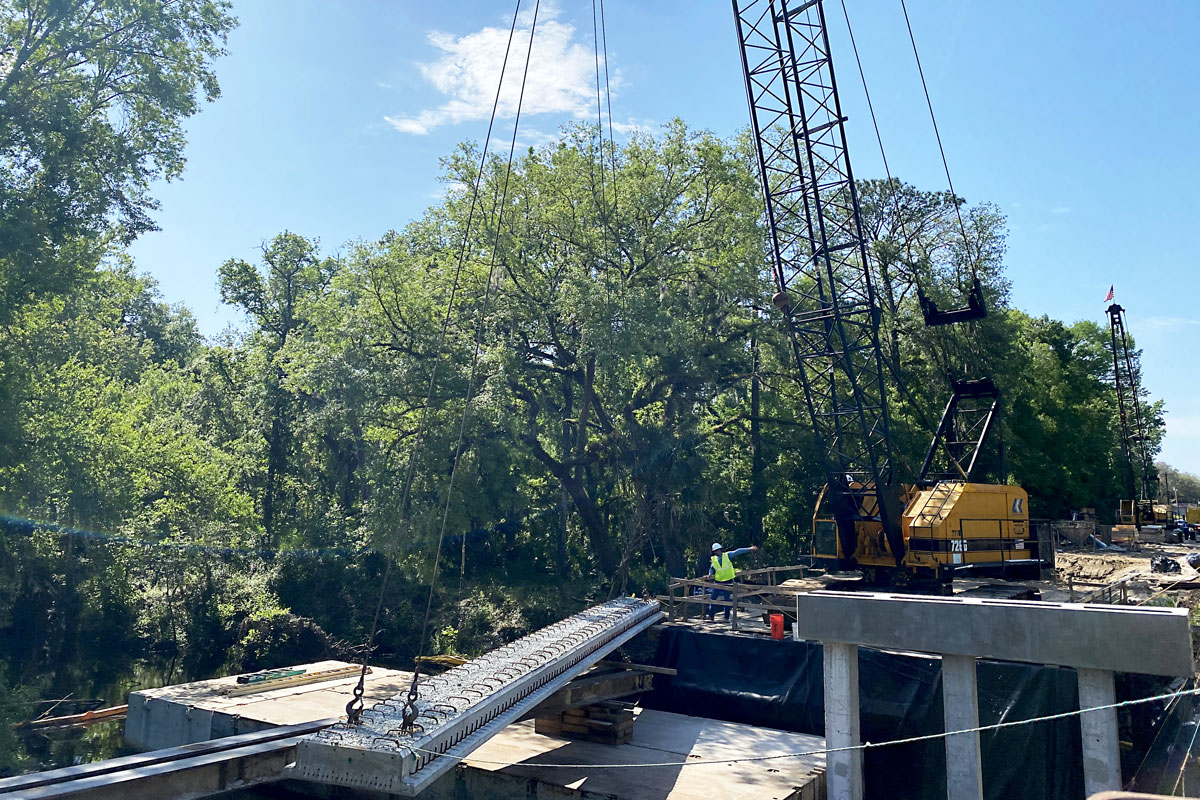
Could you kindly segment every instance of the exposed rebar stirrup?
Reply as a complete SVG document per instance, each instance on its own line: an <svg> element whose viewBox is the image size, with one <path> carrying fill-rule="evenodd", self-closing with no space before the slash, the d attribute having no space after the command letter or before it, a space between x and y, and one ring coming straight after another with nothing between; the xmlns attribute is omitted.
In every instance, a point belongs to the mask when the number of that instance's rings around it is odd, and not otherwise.
<svg viewBox="0 0 1200 800"><path fill-rule="evenodd" d="M587 609L440 674L421 680L421 697L415 697L416 675L409 689L362 712L356 724L337 724L305 739L297 748L295 773L304 779L414 796L505 727L523 716L577 675L663 617L657 601L623 597Z"/></svg>

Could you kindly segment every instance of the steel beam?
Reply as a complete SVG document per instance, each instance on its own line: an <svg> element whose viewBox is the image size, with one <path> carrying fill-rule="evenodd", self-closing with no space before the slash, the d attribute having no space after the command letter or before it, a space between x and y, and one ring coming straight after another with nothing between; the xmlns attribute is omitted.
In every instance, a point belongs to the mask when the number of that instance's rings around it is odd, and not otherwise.
<svg viewBox="0 0 1200 800"><path fill-rule="evenodd" d="M302 741L297 751L296 776L305 780L414 796L459 761L617 647L662 618L657 601L622 598L588 609L419 684L417 727L411 731L401 730L405 693L365 710L359 725L339 724Z"/></svg>
<svg viewBox="0 0 1200 800"><path fill-rule="evenodd" d="M303 737L336 720L321 721L282 727L210 741L0 780L0 795L34 800L38 798L78 798L82 800L127 800L206 795L280 779L286 766L293 761L296 747Z"/></svg>

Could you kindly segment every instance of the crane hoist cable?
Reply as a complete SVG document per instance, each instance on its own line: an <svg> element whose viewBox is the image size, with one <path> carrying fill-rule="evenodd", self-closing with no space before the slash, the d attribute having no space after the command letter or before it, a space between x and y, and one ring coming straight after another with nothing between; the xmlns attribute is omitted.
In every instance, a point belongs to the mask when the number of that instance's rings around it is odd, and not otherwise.
<svg viewBox="0 0 1200 800"><path fill-rule="evenodd" d="M614 193L613 215L614 221L614 236L619 236L619 230L616 226L619 202L615 144L613 138L614 129L612 119L611 91L608 68L608 58L604 0L599 0L600 18L603 55L605 90L609 130L611 171Z"/></svg>
<svg viewBox="0 0 1200 800"><path fill-rule="evenodd" d="M601 197L605 199L604 170L604 128L602 120L602 110L600 86L600 39L598 27L596 0L592 0L593 32L593 40L597 118L597 125L599 140L600 188Z"/></svg>
<svg viewBox="0 0 1200 800"><path fill-rule="evenodd" d="M491 298L493 281L495 275L504 208L507 201L509 181L511 176L516 143L540 5L540 0L536 0L532 18L528 45L515 114L513 130L499 202L494 204L496 211L496 227L491 250L489 269L483 302L476 313L476 329L471 365L457 439L451 465L442 512L437 545L433 562L419 645L411 682L402 716L402 728L411 731L418 713L415 703L418 697L417 687L428 634L432 607L440 565L440 558L453 496L453 486L461 458L475 381L477 377L483 330Z"/></svg>
<svg viewBox="0 0 1200 800"><path fill-rule="evenodd" d="M408 524L409 505L414 478L417 457L429 426L429 414L436 382L437 366L443 351L451 317L457 297L471 232L479 202L479 191L484 173L500 98L522 0L516 0L513 18L477 174L472 189L470 206L448 298L433 356L425 402L410 451L401 498L400 509L401 519L397 527L398 532ZM389 580L395 559L398 535L389 545L377 602L363 654L363 661L358 682L346 707L348 722L355 725L360 720L364 705L365 680ZM431 580L430 597L431 602L442 541L440 537L437 552L434 559L434 576ZM410 697L414 694L419 666L415 668ZM425 635L423 631L419 655L423 654Z"/></svg>
<svg viewBox="0 0 1200 800"><path fill-rule="evenodd" d="M841 6L864 92L886 176L887 186L890 192L905 248L909 266L913 271L914 282L919 283L911 240L901 218L898 187L899 181L892 176L881 134L860 56L845 0L841 0ZM893 180L898 184L893 186Z"/></svg>
<svg viewBox="0 0 1200 800"><path fill-rule="evenodd" d="M845 0L840 0L844 18L876 138L887 182L905 249L909 267L924 310L925 302L911 240L908 231L901 218L902 214L899 199L900 181L892 175L870 93L852 25ZM931 431L936 431L937 427L926 416L905 382L898 373L895 364L889 359L884 359L888 369L901 393L907 398L924 426ZM964 246L969 246L966 241L966 230L960 215L959 217L960 230L964 237ZM954 193L951 182L951 192L956 214L958 214L957 197ZM947 458L963 473L951 453L947 451ZM951 181L943 152L942 157L946 171L948 182ZM978 286L978 278L973 276L974 282ZM940 135L938 139L940 149Z"/></svg>
<svg viewBox="0 0 1200 800"><path fill-rule="evenodd" d="M606 149L604 139L604 109L607 108L608 133L608 153L610 176L614 194L612 224L607 226L613 229L614 242L619 245L619 231L616 227L618 196L615 140L612 119L611 87L608 69L608 61L605 14L603 0L592 0L595 73L597 120L599 141L600 185L600 209L603 213L603 206L607 199L604 175ZM602 104L600 87L602 62L603 63L604 103ZM597 22L597 5L599 9Z"/></svg>
<svg viewBox="0 0 1200 800"><path fill-rule="evenodd" d="M959 198L954 189L940 134L906 8L903 9L912 46L950 192L950 197L967 257L971 264L971 286L968 292L968 307L960 311L939 311L926 295L919 275L917 259L913 252L911 239L902 221L899 200L899 180L892 177L890 169L856 41L845 0L841 0L842 10L881 155L893 204L899 223L908 263L927 325L939 325L951 322L978 319L986 313L981 284L978 277L979 248L972 257L971 244L959 205ZM962 290L961 272L956 271L956 280Z"/></svg>
<svg viewBox="0 0 1200 800"><path fill-rule="evenodd" d="M964 245L970 258L970 242L960 208L959 197L954 188L936 117L929 92L905 0L900 0L901 6L927 106L951 196ZM978 264L981 258L981 253L978 247L971 263L972 280L978 286Z"/></svg>

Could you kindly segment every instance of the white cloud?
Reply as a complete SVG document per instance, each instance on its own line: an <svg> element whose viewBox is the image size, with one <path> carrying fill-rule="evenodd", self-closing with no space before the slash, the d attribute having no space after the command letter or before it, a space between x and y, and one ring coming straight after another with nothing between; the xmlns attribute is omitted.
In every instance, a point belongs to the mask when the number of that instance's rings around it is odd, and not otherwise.
<svg viewBox="0 0 1200 800"><path fill-rule="evenodd" d="M1068 206L1057 206L1051 210L1051 213L1057 215L1064 215L1070 213L1072 209Z"/></svg>
<svg viewBox="0 0 1200 800"><path fill-rule="evenodd" d="M1143 319L1138 322L1138 327L1156 330L1180 330L1189 328L1200 325L1200 319L1177 317L1168 317L1156 316Z"/></svg>
<svg viewBox="0 0 1200 800"><path fill-rule="evenodd" d="M440 126L487 119L491 113L508 43L509 29L489 26L462 36L435 31L429 33L428 41L443 54L434 61L418 65L423 78L448 99L439 106L400 116L386 116L385 120L402 133L425 135ZM558 113L584 119L595 113L595 56L591 45L575 41L576 26L558 20L560 13L556 3L543 1L536 28L521 114ZM505 72L497 113L498 118L515 117L531 30L532 12L521 12Z"/></svg>
<svg viewBox="0 0 1200 800"><path fill-rule="evenodd" d="M626 135L635 133L646 134L654 134L661 125L651 120L637 120L630 118L627 122L614 121L612 127L618 133Z"/></svg>

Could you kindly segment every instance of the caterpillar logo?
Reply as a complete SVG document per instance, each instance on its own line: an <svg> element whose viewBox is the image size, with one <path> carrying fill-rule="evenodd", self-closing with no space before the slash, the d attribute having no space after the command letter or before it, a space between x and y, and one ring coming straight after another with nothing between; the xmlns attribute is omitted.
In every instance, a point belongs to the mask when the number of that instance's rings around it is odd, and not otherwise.
<svg viewBox="0 0 1200 800"><path fill-rule="evenodd" d="M1023 510L1024 498L1020 497L1016 497L1013 501L1012 506L1012 515L1023 515Z"/></svg>

